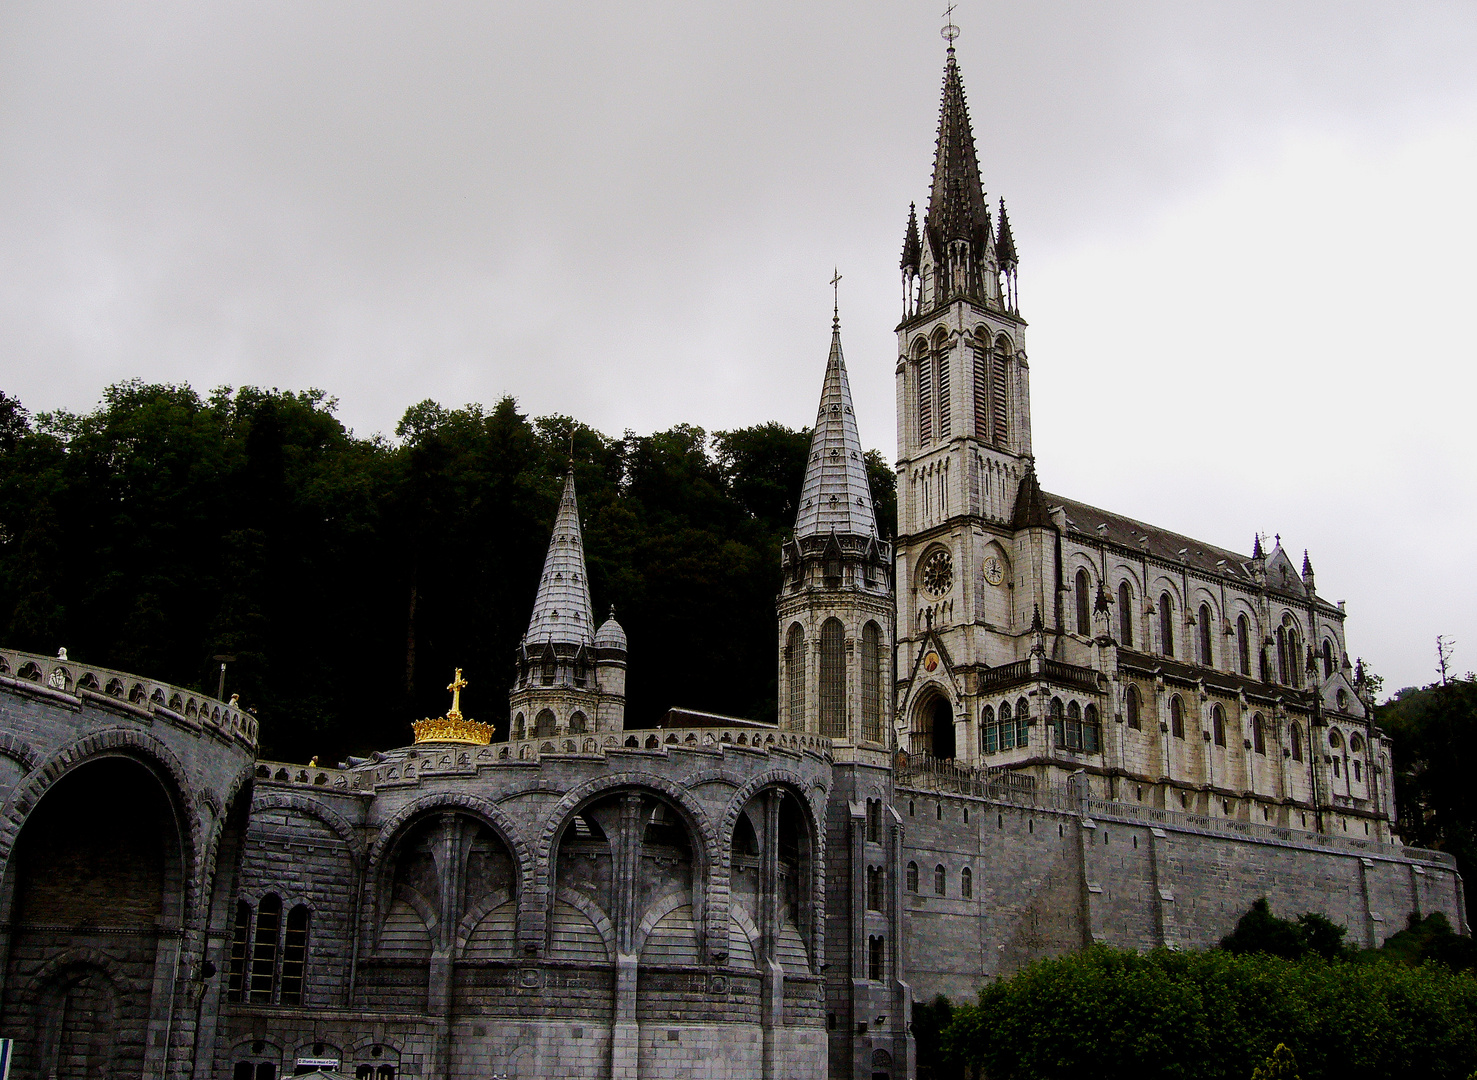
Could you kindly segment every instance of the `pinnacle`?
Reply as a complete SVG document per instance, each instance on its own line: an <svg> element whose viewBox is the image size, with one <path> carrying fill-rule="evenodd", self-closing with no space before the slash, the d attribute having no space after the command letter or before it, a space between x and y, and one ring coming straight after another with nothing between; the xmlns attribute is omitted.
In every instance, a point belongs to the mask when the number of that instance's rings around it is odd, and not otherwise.
<svg viewBox="0 0 1477 1080"><path fill-rule="evenodd" d="M921 260L921 245L917 222L915 204L910 203L908 222L906 228L900 268L905 270L918 268Z"/></svg>
<svg viewBox="0 0 1477 1080"><path fill-rule="evenodd" d="M833 325L832 341L795 524L795 537L829 534L877 537L877 530L869 483L857 431L837 320Z"/></svg>

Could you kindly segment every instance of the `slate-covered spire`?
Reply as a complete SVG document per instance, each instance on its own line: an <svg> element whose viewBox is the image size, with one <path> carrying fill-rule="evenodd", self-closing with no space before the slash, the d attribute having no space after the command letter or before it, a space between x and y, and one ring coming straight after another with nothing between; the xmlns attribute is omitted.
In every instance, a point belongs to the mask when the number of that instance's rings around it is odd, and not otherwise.
<svg viewBox="0 0 1477 1080"><path fill-rule="evenodd" d="M986 206L972 129L957 61L951 45L946 65L931 191L925 225L935 249L951 241L962 240L981 243L988 228L989 213Z"/></svg>
<svg viewBox="0 0 1477 1080"><path fill-rule="evenodd" d="M573 472L572 468L567 475L524 644L529 647L547 642L580 645L591 644L594 635L593 614L588 586Z"/></svg>
<svg viewBox="0 0 1477 1080"><path fill-rule="evenodd" d="M838 315L833 321L832 341L795 526L795 537L830 534L877 537L877 527L865 463L862 454L842 351Z"/></svg>
<svg viewBox="0 0 1477 1080"><path fill-rule="evenodd" d="M911 270L916 271L920 265L921 255L921 242L917 224L915 204L910 203L910 208L900 264L900 268L905 271Z"/></svg>

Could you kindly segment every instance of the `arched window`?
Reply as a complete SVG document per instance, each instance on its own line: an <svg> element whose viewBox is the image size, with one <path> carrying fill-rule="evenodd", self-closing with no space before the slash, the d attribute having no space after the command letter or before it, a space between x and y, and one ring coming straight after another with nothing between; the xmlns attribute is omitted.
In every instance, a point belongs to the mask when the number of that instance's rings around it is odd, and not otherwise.
<svg viewBox="0 0 1477 1080"><path fill-rule="evenodd" d="M1217 703L1212 706L1212 722L1214 743L1219 746L1226 746L1225 716L1221 705Z"/></svg>
<svg viewBox="0 0 1477 1080"><path fill-rule="evenodd" d="M1288 666L1291 685L1301 687L1303 680L1303 649L1299 632L1289 616L1285 618L1287 633Z"/></svg>
<svg viewBox="0 0 1477 1080"><path fill-rule="evenodd" d="M1250 657L1250 639L1248 619L1242 613L1237 620L1237 644L1240 674L1250 676L1251 672Z"/></svg>
<svg viewBox="0 0 1477 1080"><path fill-rule="evenodd" d="M1296 724L1292 724L1289 729L1291 756L1293 760L1301 762L1303 758L1302 739L1300 729Z"/></svg>
<svg viewBox="0 0 1477 1080"><path fill-rule="evenodd" d="M268 894L262 898L258 906L254 939L251 954L249 982L249 996L252 1003L272 1003L281 918L281 901L275 894Z"/></svg>
<svg viewBox="0 0 1477 1080"><path fill-rule="evenodd" d="M1125 581L1119 584L1118 593L1119 637L1121 645L1127 648L1133 648L1133 627L1132 592L1129 583Z"/></svg>
<svg viewBox="0 0 1477 1080"><path fill-rule="evenodd" d="M881 717L881 677L883 656L880 628L876 622L870 621L863 627L860 663L862 740L880 744L883 740Z"/></svg>
<svg viewBox="0 0 1477 1080"><path fill-rule="evenodd" d="M555 715L550 709L543 709L536 716L534 737L540 738L554 735L556 731L556 720Z"/></svg>
<svg viewBox="0 0 1477 1080"><path fill-rule="evenodd" d="M1050 707L1050 720L1054 737L1054 747L1065 747L1065 711L1063 703L1060 698L1053 698Z"/></svg>
<svg viewBox="0 0 1477 1080"><path fill-rule="evenodd" d="M301 1005L304 985L308 943L308 908L304 905L296 905L288 914L283 945L280 1003L286 1005Z"/></svg>
<svg viewBox="0 0 1477 1080"><path fill-rule="evenodd" d="M1211 608L1206 604L1201 604L1198 615L1198 625L1199 663L1204 666L1213 666L1211 618Z"/></svg>
<svg viewBox="0 0 1477 1080"><path fill-rule="evenodd" d="M1133 729L1141 729L1140 706L1139 695L1136 686L1130 685L1127 689L1125 696L1125 718L1129 727Z"/></svg>
<svg viewBox="0 0 1477 1080"><path fill-rule="evenodd" d="M1285 627L1278 627L1276 633L1276 645L1278 681L1285 685L1290 684L1290 675L1288 663L1288 646Z"/></svg>
<svg viewBox="0 0 1477 1080"><path fill-rule="evenodd" d="M1264 728L1264 723L1261 713L1256 713L1253 718L1252 730L1253 738L1253 750L1260 755L1266 755L1266 748Z"/></svg>
<svg viewBox="0 0 1477 1080"><path fill-rule="evenodd" d="M1088 703L1083 712L1082 730L1084 751L1090 753L1100 752L1102 744L1099 715L1095 705Z"/></svg>
<svg viewBox="0 0 1477 1080"><path fill-rule="evenodd" d="M881 867L867 867L867 906L869 910L880 911L884 910L884 873Z"/></svg>
<svg viewBox="0 0 1477 1080"><path fill-rule="evenodd" d="M997 752L999 741L999 728L996 722L994 710L990 705L984 705L981 716L980 743L980 751L982 755L989 755Z"/></svg>
<svg viewBox="0 0 1477 1080"><path fill-rule="evenodd" d="M941 865L937 865L934 872L934 891L935 895L942 896L946 894L946 873L945 868Z"/></svg>
<svg viewBox="0 0 1477 1080"><path fill-rule="evenodd" d="M999 746L1001 750L1012 749L1016 745L1015 730L1015 723L1012 717L1010 704L1002 701L999 711Z"/></svg>
<svg viewBox="0 0 1477 1080"><path fill-rule="evenodd" d="M961 879L960 883L961 891L961 896L966 899L972 898L972 870L968 867L964 867L961 872Z"/></svg>
<svg viewBox="0 0 1477 1080"><path fill-rule="evenodd" d="M1175 737L1183 739L1185 737L1183 704L1181 698L1175 694L1170 700L1171 726L1171 734Z"/></svg>
<svg viewBox="0 0 1477 1080"><path fill-rule="evenodd" d="M799 623L794 623L787 634L786 656L788 691L788 727L792 730L804 730L806 706L806 647L804 631Z"/></svg>
<svg viewBox="0 0 1477 1080"><path fill-rule="evenodd" d="M820 678L819 705L820 735L830 738L841 738L846 735L845 724L845 632L841 621L833 617L826 620L821 629L819 674Z"/></svg>
<svg viewBox="0 0 1477 1080"><path fill-rule="evenodd" d="M584 734L587 730L587 718L583 712L577 711L570 716L570 718L568 730L570 734Z"/></svg>
<svg viewBox="0 0 1477 1080"><path fill-rule="evenodd" d="M872 842L881 842L882 836L882 803L880 799L869 799L866 806L867 839Z"/></svg>
<svg viewBox="0 0 1477 1080"><path fill-rule="evenodd" d="M1324 678L1328 678L1332 676L1334 668L1334 652L1332 642L1326 638L1322 646L1322 661Z"/></svg>
<svg viewBox="0 0 1477 1080"><path fill-rule="evenodd" d="M1090 590L1090 583L1089 576L1084 569L1079 569L1076 574L1075 581L1075 594L1077 633L1087 637L1091 633Z"/></svg>
<svg viewBox="0 0 1477 1080"><path fill-rule="evenodd" d="M1163 592L1160 597L1158 614L1159 618L1160 642L1162 655L1173 658L1175 654L1174 640L1173 602L1169 592Z"/></svg>
<svg viewBox="0 0 1477 1080"><path fill-rule="evenodd" d="M1083 746L1081 711L1080 705L1075 701L1071 701L1067 709L1066 736L1066 745L1072 750L1081 750Z"/></svg>
<svg viewBox="0 0 1477 1080"><path fill-rule="evenodd" d="M1025 696L1017 699L1015 708L1016 728L1016 748L1025 748L1029 745L1028 730L1029 705Z"/></svg>
<svg viewBox="0 0 1477 1080"><path fill-rule="evenodd" d="M881 981L884 977L884 940L882 936L869 936L868 971L868 978L873 981Z"/></svg>
<svg viewBox="0 0 1477 1080"><path fill-rule="evenodd" d="M918 892L919 876L919 871L916 862L910 861L907 866L906 873L906 886L908 891L914 893Z"/></svg>
<svg viewBox="0 0 1477 1080"><path fill-rule="evenodd" d="M523 740L526 736L526 725L524 715L520 712L516 714L513 722L511 736L515 740Z"/></svg>
<svg viewBox="0 0 1477 1080"><path fill-rule="evenodd" d="M1358 759L1352 761L1353 779L1357 782L1362 782L1362 764Z"/></svg>

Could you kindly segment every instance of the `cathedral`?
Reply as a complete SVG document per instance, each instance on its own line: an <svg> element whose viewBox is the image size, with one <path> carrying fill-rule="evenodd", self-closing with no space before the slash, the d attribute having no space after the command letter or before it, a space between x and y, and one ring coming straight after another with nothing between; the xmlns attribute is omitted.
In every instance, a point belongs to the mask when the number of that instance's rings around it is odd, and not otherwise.
<svg viewBox="0 0 1477 1080"><path fill-rule="evenodd" d="M573 472L566 479L527 628L513 657L508 739L460 710L461 672L450 679L446 714L414 723L414 742L326 767L259 760L257 719L232 701L68 659L0 649L0 1039L18 1078L149 1077L255 1080L318 1072L364 1080L524 1080L545 1077L909 1080L917 1074L911 1005L941 993L957 1000L1035 960L1100 942L1131 949L1208 947L1261 895L1282 913L1320 912L1347 928L1351 943L1374 947L1418 913L1442 912L1465 933L1463 885L1450 855L1405 847L1396 833L1390 744L1372 721L1372 694L1347 657L1343 607L1320 596L1310 562L1258 537L1243 555L1045 491L1033 465L1028 354L1017 292L1017 252L1003 200L994 215L984 189L953 40L945 64L932 187L922 218L910 208L902 245L897 367L897 536L878 530L836 316L793 533L783 546L776 612L778 724L673 709L661 718L625 716L627 662L649 663L612 614L596 622Z"/></svg>

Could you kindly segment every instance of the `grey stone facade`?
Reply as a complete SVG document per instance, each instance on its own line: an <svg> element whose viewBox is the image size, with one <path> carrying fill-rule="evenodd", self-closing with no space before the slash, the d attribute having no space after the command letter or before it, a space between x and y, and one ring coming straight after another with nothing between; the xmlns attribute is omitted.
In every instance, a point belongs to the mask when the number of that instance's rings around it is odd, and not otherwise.
<svg viewBox="0 0 1477 1080"><path fill-rule="evenodd" d="M1262 895L1281 913L1321 912L1375 946L1415 913L1442 912L1465 933L1463 885L1449 856L1402 847L1396 834L1390 743L1374 725L1366 686L1347 665L1343 609L1320 598L1307 558L1300 573L1279 546L1242 556L1040 491L1031 454L1028 370L1015 282L1016 250L1002 204L997 228L986 209L960 75L949 50L933 194L921 230L911 214L903 252L904 312L899 331L899 536L879 536L835 323L795 534L783 547L778 619L779 726L686 713L679 728L625 728L626 635L613 616L595 628L573 478L567 480L531 620L515 656L511 740L485 745L488 729L457 712L417 725L419 742L330 768L256 760L256 719L228 702L59 658L0 651L0 1036L17 1039L17 1077L185 1077L260 1080L326 1066L366 1080L552 1077L907 1080L916 1074L910 1006L941 992L958 999L1034 960L1101 942L1132 949L1211 945Z"/></svg>

